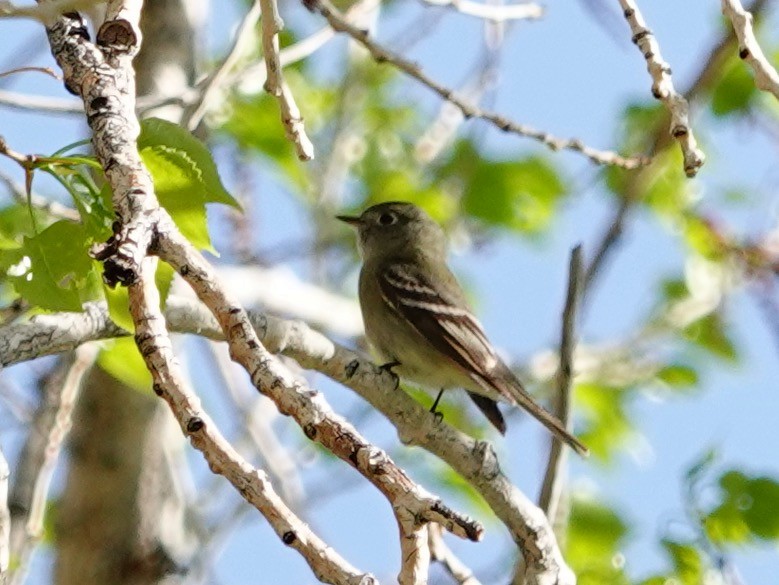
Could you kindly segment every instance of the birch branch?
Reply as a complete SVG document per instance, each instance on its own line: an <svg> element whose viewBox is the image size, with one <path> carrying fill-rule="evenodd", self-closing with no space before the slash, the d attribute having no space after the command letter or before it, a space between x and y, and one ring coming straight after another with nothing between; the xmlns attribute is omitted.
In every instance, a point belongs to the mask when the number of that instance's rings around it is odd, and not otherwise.
<svg viewBox="0 0 779 585"><path fill-rule="evenodd" d="M443 565L446 571L454 580L459 585L481 585L480 581L477 580L470 568L457 558L444 541L442 532L439 526L431 524L428 528L429 544L431 559Z"/></svg>
<svg viewBox="0 0 779 585"><path fill-rule="evenodd" d="M421 0L427 4L433 6L450 8L462 14L475 17L494 22L504 22L508 20L523 20L538 19L543 16L544 10L542 6L533 2L514 4L486 4L469 0Z"/></svg>
<svg viewBox="0 0 779 585"><path fill-rule="evenodd" d="M284 544L297 550L307 562L318 579L324 582L355 585L365 585L376 583L375 578L359 571L342 558L293 513L275 492L265 473L252 467L228 442L202 408L198 399L185 384L174 355L163 315L159 309L160 299L154 281L156 259L146 259L137 282L129 287L130 311L136 326L135 340L154 380L154 392L168 403L183 431L194 447L202 452L212 471L224 476L248 502L260 511Z"/></svg>
<svg viewBox="0 0 779 585"><path fill-rule="evenodd" d="M166 212L159 207L147 172L140 159L135 144L139 125L133 114L134 80L130 61L140 42L134 8L118 1L108 12L124 18L102 24L95 46L88 41L83 21L78 15L63 16L49 31L52 50L63 71L68 87L76 88L84 100L96 153L113 188L114 204L118 217L113 238L93 250L94 255L105 262L104 279L109 285L128 284L137 343L155 380L155 391L165 397L194 445L202 450L215 470L222 472L252 504L266 515L285 543L299 549L317 575L341 575L337 583L360 577L334 553L328 557L322 543L289 512L261 475L245 466L186 390L174 362L167 331L157 308L159 297L148 271L147 251L154 251L182 275L217 318L227 338L233 358L248 370L256 387L273 398L282 413L293 415L308 437L319 442L354 467L387 497L406 532L416 531L429 522L439 522L456 535L478 541L484 531L480 524L450 509L411 480L383 451L366 442L350 425L334 414L321 395L298 382L259 342L243 310L222 288L212 267L179 232Z"/></svg>
<svg viewBox="0 0 779 585"><path fill-rule="evenodd" d="M501 130L536 140L554 151L567 150L579 152L596 164L617 166L627 169L634 169L647 165L650 161L648 157L640 156L624 157L614 152L597 150L586 145L580 140L560 138L526 125L517 123L497 113L483 109L465 100L451 89L439 83L423 72L417 64L391 51L377 42L364 30L351 23L327 0L303 0L305 6L310 10L323 16L334 30L348 35L369 51L378 63L389 63L398 69L427 87L444 99L457 107L466 118L476 118L485 120Z"/></svg>
<svg viewBox="0 0 779 585"><path fill-rule="evenodd" d="M314 147L306 133L302 117L293 95L283 76L279 52L278 34L283 28L283 22L280 17L276 0L255 0L262 8L262 41L264 57L267 71L267 78L264 86L266 91L277 99L280 109L282 122L288 139L295 145L298 158L303 161L314 159Z"/></svg>
<svg viewBox="0 0 779 585"><path fill-rule="evenodd" d="M755 35L753 27L753 15L742 6L740 0L722 0L722 12L731 22L739 44L739 57L751 67L755 76L755 85L760 89L770 93L779 100L779 75L762 50Z"/></svg>
<svg viewBox="0 0 779 585"><path fill-rule="evenodd" d="M689 106L686 99L675 90L669 64L663 60L658 42L650 29L648 29L635 0L619 0L632 33L632 41L641 51L647 63L647 67L652 79L652 95L663 103L670 115L671 119L669 132L677 141L681 149L684 161L684 171L688 177L694 177L705 161L705 155L698 146L689 122Z"/></svg>
<svg viewBox="0 0 779 585"><path fill-rule="evenodd" d="M396 391L397 379L357 353L338 345L300 321L290 321L253 312L250 318L261 342L271 352L284 354L296 360L303 367L317 370L353 389L380 411L396 426L403 441L420 446L443 459L475 487L506 526L520 549L528 567L529 583L556 583L560 585L574 585L575 577L565 563L545 514L505 478L491 444L473 438L452 428L444 422L436 423L425 408L405 393ZM87 312L53 315L40 315L25 323L16 323L0 328L0 363L7 364L70 348L80 342L75 332L87 339L99 339L107 336L128 335L109 320L106 305L94 303L86 305ZM223 329L207 309L198 303L170 296L165 314L172 330L197 334L213 339L224 339Z"/></svg>

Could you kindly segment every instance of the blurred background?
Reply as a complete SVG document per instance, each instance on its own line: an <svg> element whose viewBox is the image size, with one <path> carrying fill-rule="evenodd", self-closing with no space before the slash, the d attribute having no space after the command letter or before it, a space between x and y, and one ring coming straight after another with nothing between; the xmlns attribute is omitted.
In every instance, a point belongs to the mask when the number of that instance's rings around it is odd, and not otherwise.
<svg viewBox="0 0 779 585"><path fill-rule="evenodd" d="M779 343L777 151L779 112L774 96L757 91L718 2L640 3L680 92L690 97L692 128L708 160L695 179L686 179L664 108L650 93L651 80L616 0L547 1L539 19L506 18L508 4L490 0L485 18L468 14L467 6L419 0L341 2L337 7L390 49L416 62L429 76L482 107L559 137L577 138L594 148L654 158L638 171L597 166L577 152L561 152L463 115L415 80L369 54L298 3L282 2L281 60L315 150L315 160L301 163L283 132L277 102L262 90L265 78L258 24L247 17L252 4L235 0L216 3L161 0L144 6L144 46L136 61L140 116L168 119L192 130L213 153L223 184L244 210L210 204L206 195L187 208L194 237L247 307L304 320L343 344L365 350L356 298L358 263L353 233L333 218L383 200L413 200L441 222L451 239L452 263L489 335L542 402L552 399L570 250L582 242L585 267L573 407L576 433L593 449L589 460L571 458L557 529L567 559L583 584L772 583L779 571L779 398ZM280 542L261 517L185 445L164 404L158 403L131 340L124 339L7 368L0 378L0 443L11 468L12 496L22 498L36 438L51 430L64 387L78 394L71 431L60 456L42 457L53 477L39 534L15 533L26 552L13 578L28 583L315 583L303 559ZM179 336L176 350L207 410L239 450L265 471L293 509L351 563L391 583L399 567L396 525L384 498L357 474L313 444L266 399L257 394L222 346L193 336ZM517 557L516 546L477 494L436 457L400 444L393 426L351 391L285 360L341 413L428 489L486 524L485 542L445 541L483 584L510 583ZM4 276L0 283L6 324L34 312L75 309L61 300L75 294L75 283L59 283L65 292L35 296L7 271L25 247L53 245L46 226L84 216L84 200L100 191L78 167L70 175L35 173L33 211L28 210L22 169L6 158L0 160L0 239ZM79 103L51 74L31 69L0 76L0 135L19 153L51 154L90 136ZM507 411L507 437L499 437L458 392L442 400L445 420L472 434L493 440L505 472L532 500L537 498L548 455L549 435L520 411ZM24 67L56 68L42 26L24 20L1 20L0 74ZM779 53L775 3L758 0L751 5L763 51L773 60ZM110 221L110 212L90 207L101 226L55 254L79 257ZM89 264L83 278L101 295L98 264ZM430 583L455 582L434 564ZM187 294L174 280L171 295ZM426 405L432 398L408 387Z"/></svg>

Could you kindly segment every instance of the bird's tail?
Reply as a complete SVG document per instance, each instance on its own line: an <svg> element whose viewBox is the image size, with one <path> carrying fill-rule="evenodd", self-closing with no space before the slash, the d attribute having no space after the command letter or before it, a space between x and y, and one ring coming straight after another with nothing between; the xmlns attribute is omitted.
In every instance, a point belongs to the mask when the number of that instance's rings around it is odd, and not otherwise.
<svg viewBox="0 0 779 585"><path fill-rule="evenodd" d="M511 372L508 367L504 366L504 372L489 381L502 395L509 397L546 427L554 436L569 446L582 456L589 456L589 450L586 446L568 431L560 420L542 407L528 394L519 380Z"/></svg>

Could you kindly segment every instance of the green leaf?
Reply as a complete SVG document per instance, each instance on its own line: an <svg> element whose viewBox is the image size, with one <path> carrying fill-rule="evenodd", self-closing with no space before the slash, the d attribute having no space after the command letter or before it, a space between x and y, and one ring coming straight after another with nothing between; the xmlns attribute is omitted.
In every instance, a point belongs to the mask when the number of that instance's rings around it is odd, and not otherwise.
<svg viewBox="0 0 779 585"><path fill-rule="evenodd" d="M731 362L735 362L738 358L736 349L734 343L727 335L723 321L719 314L712 313L688 325L682 332L683 335L686 340L717 356L725 359Z"/></svg>
<svg viewBox="0 0 779 585"><path fill-rule="evenodd" d="M766 476L751 477L739 471L732 470L722 475L719 482L723 492L723 500L704 520L704 526L709 536L716 543L743 543L752 538L767 540L779 540L779 516L776 512L779 508L779 482Z"/></svg>
<svg viewBox="0 0 779 585"><path fill-rule="evenodd" d="M621 388L589 383L575 385L574 394L584 419L583 430L578 433L581 440L588 445L593 456L605 462L609 461L620 446L632 432L631 424L626 413L626 405L629 395L625 389Z"/></svg>
<svg viewBox="0 0 779 585"><path fill-rule="evenodd" d="M530 234L540 233L549 226L559 203L566 192L566 187L558 170L547 160L538 156L531 156L520 160L494 161L483 158L471 143L462 140L458 145L451 161L439 171L439 181L446 175L457 177L464 183L462 206L467 213L490 224Z"/></svg>
<svg viewBox="0 0 779 585"><path fill-rule="evenodd" d="M753 98L758 93L753 79L744 63L736 57L734 52L723 67L722 74L716 77L716 85L712 88L710 106L713 114L718 117L725 117L733 114L746 112Z"/></svg>
<svg viewBox="0 0 779 585"><path fill-rule="evenodd" d="M132 337L116 339L106 342L97 359L98 364L107 372L124 383L140 391L149 392L152 386L152 378Z"/></svg>
<svg viewBox="0 0 779 585"><path fill-rule="evenodd" d="M675 542L665 538L661 543L669 555L672 561L676 575L683 585L699 585L703 582L704 564L699 550L692 545Z"/></svg>
<svg viewBox="0 0 779 585"><path fill-rule="evenodd" d="M153 177L156 194L161 204L165 207L184 236L196 247L214 252L208 232L206 210L206 191L195 162L183 151L161 146L142 148L141 155L145 165Z"/></svg>
<svg viewBox="0 0 779 585"><path fill-rule="evenodd" d="M235 198L227 192L220 179L216 165L210 152L203 143L181 126L158 118L147 118L141 122L141 131L138 141L138 147L140 151L150 148L162 147L166 150L181 153L186 160L191 162L202 185L205 190L204 198L206 202L222 203L240 210L241 206Z"/></svg>
<svg viewBox="0 0 779 585"><path fill-rule="evenodd" d="M698 374L692 367L680 364L672 364L663 368L656 374L656 378L674 388L680 389L693 387L697 385L698 381Z"/></svg>
<svg viewBox="0 0 779 585"><path fill-rule="evenodd" d="M728 251L722 236L714 228L711 223L703 218L690 214L686 214L683 225L683 232L686 243L693 250L705 258L715 261L720 261L724 259Z"/></svg>
<svg viewBox="0 0 779 585"><path fill-rule="evenodd" d="M622 568L620 548L628 534L628 525L615 511L601 502L589 499L574 498L568 525L566 552L565 556L578 576L579 585L627 585L629 581Z"/></svg>
<svg viewBox="0 0 779 585"><path fill-rule="evenodd" d="M40 233L32 237L25 237L21 249L5 251L2 263L6 274L17 292L32 305L49 310L80 311L83 302L99 297L99 277L88 255L89 242L82 225L63 220L53 224Z"/></svg>

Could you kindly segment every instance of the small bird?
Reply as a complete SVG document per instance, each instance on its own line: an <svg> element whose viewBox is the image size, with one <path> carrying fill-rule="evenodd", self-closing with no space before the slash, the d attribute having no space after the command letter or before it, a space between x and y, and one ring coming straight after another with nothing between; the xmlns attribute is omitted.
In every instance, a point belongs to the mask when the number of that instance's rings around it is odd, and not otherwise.
<svg viewBox="0 0 779 585"><path fill-rule="evenodd" d="M446 238L440 226L418 207L408 202L389 202L372 206L358 216L340 216L336 218L357 229L363 263L359 279L359 299L368 340L382 359L402 378L429 388L440 390L431 410L435 411L444 389L462 387L488 419L503 435L507 426L496 401L522 406L558 438L583 456L589 453L587 447L568 432L559 420L536 403L510 369L500 358L486 336L481 325L469 309L462 288L446 264Z"/></svg>

